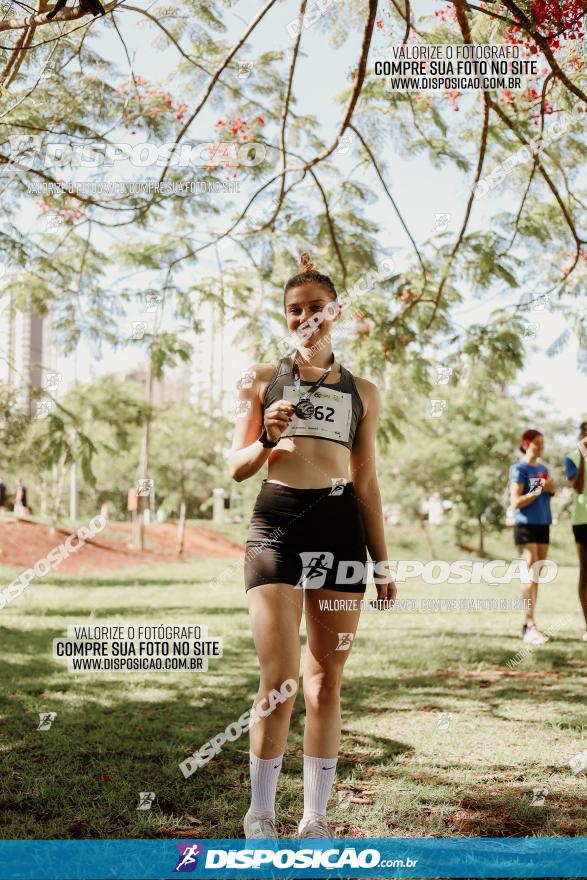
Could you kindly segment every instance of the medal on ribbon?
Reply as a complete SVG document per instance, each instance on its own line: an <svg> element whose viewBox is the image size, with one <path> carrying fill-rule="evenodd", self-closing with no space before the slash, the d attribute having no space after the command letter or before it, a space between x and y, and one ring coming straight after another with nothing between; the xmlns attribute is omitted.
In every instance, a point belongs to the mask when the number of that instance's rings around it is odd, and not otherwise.
<svg viewBox="0 0 587 880"><path fill-rule="evenodd" d="M312 418L316 409L307 395L303 395L298 401L294 408L294 413L299 419L306 420Z"/></svg>
<svg viewBox="0 0 587 880"><path fill-rule="evenodd" d="M307 420L311 419L315 411L315 407L311 401L311 397L321 386L331 371L334 363L335 357L333 353L328 367L317 382L312 385L308 390L302 393L294 407L294 415L302 420ZM296 392L300 392L301 378L298 362L298 351L296 351L293 361L292 369L294 380L294 387Z"/></svg>

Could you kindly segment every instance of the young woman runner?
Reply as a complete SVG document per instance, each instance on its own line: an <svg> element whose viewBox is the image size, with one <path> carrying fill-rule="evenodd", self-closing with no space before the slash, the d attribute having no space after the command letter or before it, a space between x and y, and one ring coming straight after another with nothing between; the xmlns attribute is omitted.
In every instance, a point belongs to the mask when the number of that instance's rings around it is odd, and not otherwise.
<svg viewBox="0 0 587 880"><path fill-rule="evenodd" d="M303 667L303 688L306 711L304 738L304 811L297 831L300 837L332 837L325 816L336 768L341 732L340 691L343 670L358 625L367 549L373 562L388 560L375 461L375 439L379 409L379 392L371 382L354 376L333 357L330 331L340 312L333 281L316 270L307 254L301 254L300 272L287 282L284 294L285 319L297 351L275 363L253 365L247 373L255 378L240 390L240 405L247 417L237 421L229 464L232 477L239 482L253 476L268 460L268 478L264 480L254 507L245 556L245 583L253 638L260 665L260 683L254 705L267 709L267 696L290 678L298 683L301 651L299 629L304 605L308 643ZM251 803L244 820L245 837L276 837L275 798L295 694L250 728ZM378 600L395 601L396 586L390 578L377 585ZM356 566L342 566L349 576L337 575L338 562L355 561Z"/></svg>
<svg viewBox="0 0 587 880"><path fill-rule="evenodd" d="M514 532L514 542L532 574L531 581L522 586L522 597L528 601L525 613L525 622L522 629L522 637L525 643L544 644L548 639L537 627L534 618L538 587L539 565L537 570L531 567L537 562L546 559L549 543L549 527L552 522L550 498L556 491L553 480L549 477L547 466L542 463L541 458L544 448L544 437L538 430L529 429L522 436L519 449L525 456L512 466L510 475L511 485L511 505L515 509Z"/></svg>
<svg viewBox="0 0 587 880"><path fill-rule="evenodd" d="M585 455L587 451L587 421L580 424L579 441L583 441L583 454L576 448L565 457L564 463L566 475L573 489L572 526L578 552L580 565L578 591L586 628L581 640L587 641L587 488L585 484Z"/></svg>

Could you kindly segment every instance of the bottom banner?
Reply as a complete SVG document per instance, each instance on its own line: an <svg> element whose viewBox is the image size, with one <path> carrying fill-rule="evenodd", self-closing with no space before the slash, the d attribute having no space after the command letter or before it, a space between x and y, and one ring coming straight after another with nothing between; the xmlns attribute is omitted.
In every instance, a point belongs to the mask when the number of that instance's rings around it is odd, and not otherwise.
<svg viewBox="0 0 587 880"><path fill-rule="evenodd" d="M583 878L587 876L587 838L457 838L383 838L314 840L282 837L278 840L213 839L185 840L13 840L0 842L0 877L4 880L156 880L191 874L195 878L289 878L492 878Z"/></svg>

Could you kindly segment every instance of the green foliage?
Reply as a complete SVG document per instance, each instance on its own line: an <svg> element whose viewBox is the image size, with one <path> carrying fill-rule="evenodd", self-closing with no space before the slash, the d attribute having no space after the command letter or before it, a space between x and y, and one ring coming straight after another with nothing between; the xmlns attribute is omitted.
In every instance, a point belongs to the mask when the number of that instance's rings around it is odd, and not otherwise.
<svg viewBox="0 0 587 880"><path fill-rule="evenodd" d="M30 419L18 404L18 395L14 390L0 382L0 467L4 472L15 467L19 463L20 449L23 434L29 429Z"/></svg>
<svg viewBox="0 0 587 880"><path fill-rule="evenodd" d="M193 335L206 333L202 307L213 303L223 319L240 321L239 339L253 357L273 357L283 332L281 297L284 283L296 270L300 251L308 249L345 296L387 257L398 258L393 275L369 284L341 321L340 354L353 368L395 392L386 400L381 425L382 444L396 442L411 430L406 415L412 402L431 394L430 371L439 359L457 365L464 356L494 389L513 379L522 365L526 345L521 307L510 312L498 307L484 324L459 325L456 314L466 297L549 289L577 338L584 339L587 260L577 230L585 197L581 172L586 135L578 115L562 136L551 137L551 120L568 120L578 101L558 75L550 79L541 118L539 101L529 92L493 95L486 144L481 141L484 95L391 93L384 81L367 74L350 120L371 148L367 152L354 132L351 156L335 150L308 168L299 168L332 147L336 133L297 102L294 88L287 117L285 156L280 139L284 86L292 54L285 48L256 49L255 33L221 73L201 114L183 130L233 44L231 2L187 2L143 11L122 5L90 27L42 26L52 37L19 54L17 32L3 32L19 63L0 99L0 168L5 186L0 244L7 265L0 298L51 316L55 342L70 354L78 343L130 345L128 312L147 289L160 292L166 307L142 341L155 379L191 357ZM78 458L90 484L91 458L116 449L127 473L135 471L136 431L151 414L144 401L133 404L111 386L112 414L98 387L90 392L90 406L73 417L61 411L23 431L22 460L37 450L41 468ZM461 171L463 214L471 212L459 238L462 217L450 232L438 230L414 246L407 235L391 247L376 208L394 198L395 156L426 155L433 167ZM178 144L168 166L163 159L134 176L185 185L237 180L246 199L196 190L185 195L164 191L85 194L67 188L69 180L122 180L124 165L99 163L87 173L76 166L75 149L81 145L111 150L116 143ZM117 38L140 23L143 37L172 58L165 81L144 81L154 73L121 70L95 34L116 24ZM329 45L358 53L352 40L365 26L367 4L341 0L313 25ZM267 149L260 165L205 165L180 160L182 149L199 142L248 145L252 139ZM470 194L482 150L481 180L519 156L521 145L542 132L549 143L542 152L512 165L479 206ZM449 11L443 19L410 10L411 22L426 43L453 43L463 36ZM406 26L402 4L381 10L373 41L379 56ZM476 42L499 43L508 27L487 9L465 11ZM24 235L20 220L25 212L58 216L59 228ZM356 84L357 68L341 69L337 108L340 119ZM492 212L492 200L508 187L514 196L512 208ZM57 142L67 149L63 159L51 159L46 147ZM249 78L239 77L239 60L254 62ZM405 207L395 201L391 208L403 225ZM469 407L485 394L469 389ZM35 194L33 186L51 184L52 192ZM214 253L218 271L201 262ZM584 69L579 66L574 81L584 83ZM283 194L280 170L288 165ZM281 209L268 225L281 194Z"/></svg>
<svg viewBox="0 0 587 880"><path fill-rule="evenodd" d="M153 377L156 379L162 379L165 367L171 368L177 365L179 361L184 362L189 362L192 350L192 346L184 340L178 338L176 333L167 332L160 332L154 340L150 350L151 361Z"/></svg>
<svg viewBox="0 0 587 880"><path fill-rule="evenodd" d="M545 459L562 486L563 475L560 469L564 448L559 439L570 427L552 420L547 405L541 406L536 388L526 387L519 398L506 388L510 377L497 369L492 372L469 356L460 363L453 361L453 373L447 386L429 385L429 397L422 394L410 400L411 417L404 423L402 439L390 441L379 461L385 500L400 503L405 517L418 520L421 503L435 493L454 505L451 516L457 542L475 535L483 541L486 531L502 530L509 501L509 469L519 457L518 438L529 425L540 427L547 439ZM384 399L384 419L390 406L398 405L396 387L391 381ZM440 418L430 418L430 402L432 398L446 400L446 408Z"/></svg>
<svg viewBox="0 0 587 880"><path fill-rule="evenodd" d="M202 507L212 494L212 489L218 486L229 488L229 477L224 458L224 452L227 446L231 424L221 413L201 407L175 405L162 408L156 411L151 427L151 455L152 463L150 474L155 481L155 490L167 513L178 515L180 502L187 502L187 516L201 515Z"/></svg>

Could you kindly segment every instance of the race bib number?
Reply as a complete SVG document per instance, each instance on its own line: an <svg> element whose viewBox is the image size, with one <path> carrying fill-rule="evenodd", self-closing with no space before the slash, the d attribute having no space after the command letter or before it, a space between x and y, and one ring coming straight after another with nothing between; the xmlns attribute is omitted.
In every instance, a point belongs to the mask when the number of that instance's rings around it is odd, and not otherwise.
<svg viewBox="0 0 587 880"><path fill-rule="evenodd" d="M339 441L345 443L349 440L352 415L352 397L350 393L343 392L323 386L310 397L314 410L314 414L310 419L304 420L294 415L287 429L283 432L282 437L303 436L308 436ZM300 395L292 386L285 386L283 392L285 400L297 403Z"/></svg>

